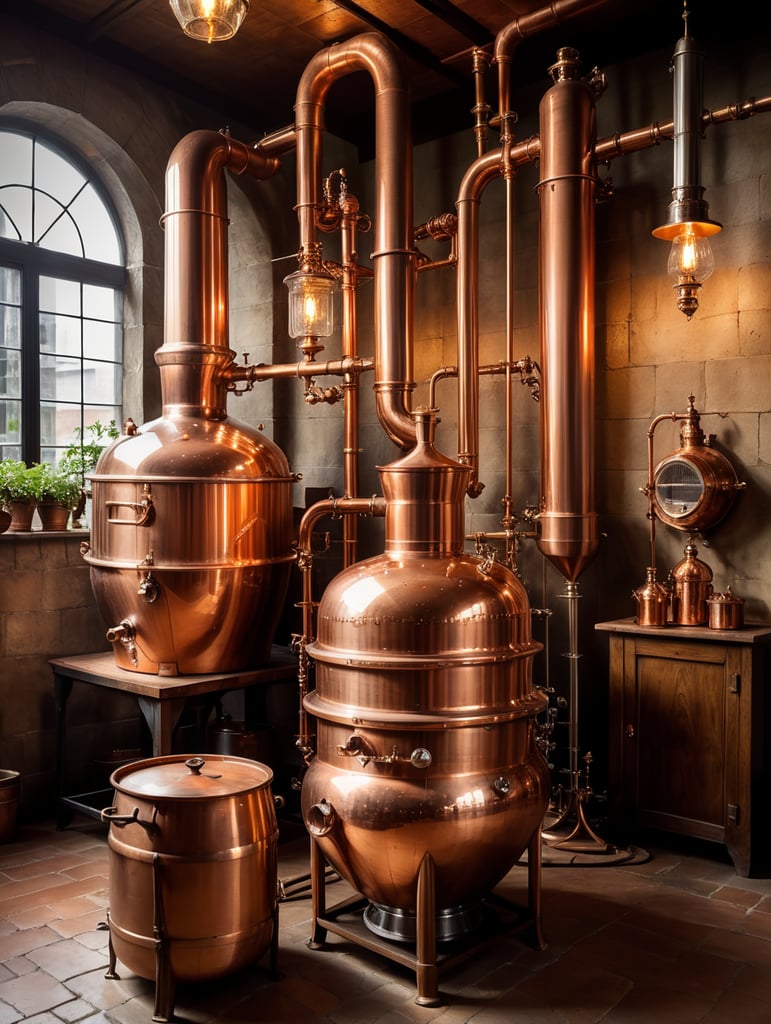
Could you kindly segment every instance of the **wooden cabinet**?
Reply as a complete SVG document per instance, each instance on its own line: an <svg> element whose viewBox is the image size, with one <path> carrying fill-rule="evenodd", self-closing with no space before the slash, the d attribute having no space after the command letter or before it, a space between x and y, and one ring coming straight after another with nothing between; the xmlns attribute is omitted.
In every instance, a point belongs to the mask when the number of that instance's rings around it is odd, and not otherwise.
<svg viewBox="0 0 771 1024"><path fill-rule="evenodd" d="M609 633L609 811L611 828L629 836L636 827L655 828L725 844L740 876L768 874L771 863L769 812L771 805L771 627L750 626L739 630L717 631L702 627L645 627L627 619L597 624L596 629Z"/></svg>

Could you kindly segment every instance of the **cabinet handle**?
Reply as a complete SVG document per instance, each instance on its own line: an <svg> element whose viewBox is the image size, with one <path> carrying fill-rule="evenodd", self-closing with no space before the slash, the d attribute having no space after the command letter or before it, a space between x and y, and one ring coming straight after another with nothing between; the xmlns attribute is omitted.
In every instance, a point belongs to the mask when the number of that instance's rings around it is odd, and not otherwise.
<svg viewBox="0 0 771 1024"><path fill-rule="evenodd" d="M635 734L635 729L633 724L627 724L625 728L625 735L627 739L634 738Z"/></svg>

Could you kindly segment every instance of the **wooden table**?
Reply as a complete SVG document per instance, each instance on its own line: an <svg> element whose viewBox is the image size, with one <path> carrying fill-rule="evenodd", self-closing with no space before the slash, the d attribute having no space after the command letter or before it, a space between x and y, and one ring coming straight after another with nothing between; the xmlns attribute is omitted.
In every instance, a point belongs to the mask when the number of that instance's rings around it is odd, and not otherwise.
<svg viewBox="0 0 771 1024"><path fill-rule="evenodd" d="M210 698L213 706L217 699L227 692L294 678L297 674L297 660L285 648L273 647L271 662L241 672L167 677L129 671L116 665L112 652L58 658L50 661L54 676L54 692L58 715L57 728L57 828L64 828L70 822L72 808L97 817L98 813L86 798L97 794L68 795L66 776L66 714L68 700L75 682L101 687L134 696L149 728L152 742L152 757L171 754L174 730L188 702L194 699Z"/></svg>

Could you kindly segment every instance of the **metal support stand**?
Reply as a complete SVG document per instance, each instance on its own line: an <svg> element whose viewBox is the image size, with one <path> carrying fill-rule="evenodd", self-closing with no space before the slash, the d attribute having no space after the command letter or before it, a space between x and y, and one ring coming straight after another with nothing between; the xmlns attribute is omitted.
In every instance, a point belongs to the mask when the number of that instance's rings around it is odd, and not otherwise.
<svg viewBox="0 0 771 1024"><path fill-rule="evenodd" d="M602 840L592 829L586 817L585 805L592 792L588 784L589 767L592 755L588 752L584 759L586 766L584 773L586 785L581 787L581 772L579 768L579 747L578 730L579 708L578 663L581 656L577 651L578 643L578 583L566 582L566 593L562 595L568 602L569 650L565 657L569 658L570 676L569 766L570 788L567 793L567 801L558 818L543 833L545 842L552 848L583 853L611 854L616 852L616 848Z"/></svg>
<svg viewBox="0 0 771 1024"><path fill-rule="evenodd" d="M416 931L414 944L392 941L374 934L364 923L363 915L370 901L357 893L327 910L325 887L325 859L315 839L311 839L312 933L306 944L311 949L323 949L329 931L406 967L415 973L417 991L415 1003L422 1006L438 1006L442 1000L437 986L441 967L461 962L515 928L531 930L533 945L540 950L546 949L542 928L541 879L541 831L539 827L530 838L527 849L528 895L527 913L494 892L482 901L488 920L478 934L442 943L439 951L436 934L436 899L435 866L430 854L426 853L420 865L416 885Z"/></svg>

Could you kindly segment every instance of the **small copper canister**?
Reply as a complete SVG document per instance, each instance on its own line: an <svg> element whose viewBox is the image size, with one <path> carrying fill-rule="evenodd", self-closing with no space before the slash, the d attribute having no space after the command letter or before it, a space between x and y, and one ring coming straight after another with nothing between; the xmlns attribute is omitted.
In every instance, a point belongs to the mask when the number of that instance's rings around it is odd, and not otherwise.
<svg viewBox="0 0 771 1024"><path fill-rule="evenodd" d="M741 629L744 624L744 599L734 596L729 585L724 593L717 593L707 600L708 610L708 628L719 630L728 630Z"/></svg>
<svg viewBox="0 0 771 1024"><path fill-rule="evenodd" d="M679 625L702 625L707 623L707 601L712 595L713 589L712 580L713 576L711 568L707 564L697 557L698 549L691 539L684 549L684 557L672 570L675 592L675 622Z"/></svg>

